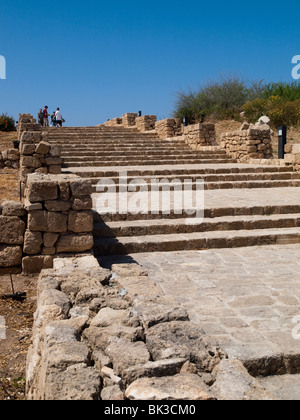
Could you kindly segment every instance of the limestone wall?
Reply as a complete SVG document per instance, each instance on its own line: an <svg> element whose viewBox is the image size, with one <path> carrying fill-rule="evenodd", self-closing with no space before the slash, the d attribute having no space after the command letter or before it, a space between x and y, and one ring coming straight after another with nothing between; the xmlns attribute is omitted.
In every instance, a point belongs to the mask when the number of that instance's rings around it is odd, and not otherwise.
<svg viewBox="0 0 300 420"><path fill-rule="evenodd" d="M158 121L155 124L155 129L158 135L161 139L166 139L172 137L179 136L182 134L181 121L180 119L166 119Z"/></svg>
<svg viewBox="0 0 300 420"><path fill-rule="evenodd" d="M22 263L23 273L38 273L44 268L51 268L54 255L65 253L74 255L85 252L90 252L93 247L93 237L92 232L93 228L92 201L91 197L92 189L91 183L74 175L54 175L32 174L28 176L25 194L25 208L28 213L27 227L24 238L24 256Z"/></svg>
<svg viewBox="0 0 300 420"><path fill-rule="evenodd" d="M41 127L33 117L31 114L19 114L18 125L18 138L20 139L23 132L26 131L40 131L41 129Z"/></svg>
<svg viewBox="0 0 300 420"><path fill-rule="evenodd" d="M153 115L144 115L146 116L137 117L136 122L136 128L142 133L150 131L155 130L155 126L157 119L157 117Z"/></svg>
<svg viewBox="0 0 300 420"><path fill-rule="evenodd" d="M122 124L122 118L116 118L109 120L104 123L105 126L110 127L121 126Z"/></svg>
<svg viewBox="0 0 300 420"><path fill-rule="evenodd" d="M293 166L296 170L300 170L300 144L287 144L285 147L285 151L286 153L284 161L287 164Z"/></svg>
<svg viewBox="0 0 300 420"><path fill-rule="evenodd" d="M28 175L33 173L46 174L61 174L61 148L55 145L52 145L47 141L49 133L40 131L24 131L21 136L20 145L20 152L21 156L20 161L20 178L23 186L22 191L24 191Z"/></svg>
<svg viewBox="0 0 300 420"><path fill-rule="evenodd" d="M206 337L202 330L191 324L187 313L175 300L164 296L160 289L148 276L146 271L136 264L113 264L111 271L101 268L93 256L69 260L56 258L53 270L45 270L41 273L38 284L38 303L33 332L32 345L27 356L27 400L92 400L193 399L210 400L215 398L208 385L213 383L212 371L226 355Z"/></svg>
<svg viewBox="0 0 300 420"><path fill-rule="evenodd" d="M136 113L127 113L122 116L122 122L123 126L129 128L127 127L132 127L136 125L136 119L138 116L138 114Z"/></svg>
<svg viewBox="0 0 300 420"><path fill-rule="evenodd" d="M24 239L24 235L26 227L26 211L22 203L11 201L5 201L0 208L0 274L4 274L7 272L14 273L20 270L22 262L22 254Z"/></svg>
<svg viewBox="0 0 300 420"><path fill-rule="evenodd" d="M204 146L212 146L216 144L216 140L215 125L213 124L208 124L202 123L204 124L198 124L190 125L184 128L184 133L183 131L185 141L192 149L197 150Z"/></svg>
<svg viewBox="0 0 300 420"><path fill-rule="evenodd" d="M271 128L267 125L251 125L244 123L239 131L230 132L223 135L221 139L221 146L225 148L226 152L234 158L241 162L246 162L250 159L273 159L273 152L271 134Z"/></svg>

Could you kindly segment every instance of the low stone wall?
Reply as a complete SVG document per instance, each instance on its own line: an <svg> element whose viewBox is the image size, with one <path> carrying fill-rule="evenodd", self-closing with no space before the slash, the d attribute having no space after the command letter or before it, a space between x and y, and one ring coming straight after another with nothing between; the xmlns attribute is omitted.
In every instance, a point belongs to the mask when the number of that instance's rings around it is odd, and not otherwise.
<svg viewBox="0 0 300 420"><path fill-rule="evenodd" d="M61 174L61 166L62 162L61 155L61 148L55 145L52 145L47 141L49 133L40 131L26 131L22 133L20 143L20 151L21 155L20 162L20 176L23 188L22 191L24 191L28 175L33 173L44 174Z"/></svg>
<svg viewBox="0 0 300 420"><path fill-rule="evenodd" d="M138 116L138 114L136 113L127 113L122 116L122 123L125 128L127 128L132 127L136 125L136 119Z"/></svg>
<svg viewBox="0 0 300 420"><path fill-rule="evenodd" d="M155 129L158 135L161 139L166 139L172 137L179 136L182 134L181 119L165 119L163 120L157 121L155 124Z"/></svg>
<svg viewBox="0 0 300 420"><path fill-rule="evenodd" d="M221 145L231 157L241 162L246 162L250 159L273 159L273 152L271 134L271 128L267 125L250 125L246 123L242 125L241 130L223 134L221 141Z"/></svg>
<svg viewBox="0 0 300 420"><path fill-rule="evenodd" d="M12 273L20 271L23 253L22 252L24 240L24 235L26 227L26 216L27 214L22 203L11 201L5 201L0 208L0 274Z"/></svg>
<svg viewBox="0 0 300 420"><path fill-rule="evenodd" d="M273 399L248 373L239 361L228 361L226 356L202 330L190 322L187 312L174 300L166 297L158 286L152 282L145 270L137 264L114 264L110 270L101 268L93 257L54 260L54 270L43 270L38 281L38 303L34 323L32 344L27 357L26 391L28 400L202 400L225 399L226 395L234 396L238 389L238 399Z"/></svg>
<svg viewBox="0 0 300 420"><path fill-rule="evenodd" d="M155 130L155 126L157 119L157 117L153 115L144 115L146 116L137 117L136 120L136 128L142 133L150 131Z"/></svg>
<svg viewBox="0 0 300 420"><path fill-rule="evenodd" d="M16 149L10 149L0 153L0 168L8 167L9 168L18 169L20 164L20 154L18 150Z"/></svg>
<svg viewBox="0 0 300 420"><path fill-rule="evenodd" d="M25 233L22 266L23 272L28 274L40 272L44 268L52 268L54 255L64 253L74 255L85 252L90 252L93 247L93 237L92 232L93 228L92 201L91 197L92 187L90 182L74 175L54 175L33 174L28 175L25 196L25 208L28 213L27 229Z"/></svg>
<svg viewBox="0 0 300 420"><path fill-rule="evenodd" d="M190 125L184 128L184 133L183 131L185 141L192 149L197 150L201 149L201 147L206 146L212 146L216 145L216 139L215 124L208 124L204 123L202 124L198 124Z"/></svg>
<svg viewBox="0 0 300 420"><path fill-rule="evenodd" d="M39 131L41 130L41 126L38 124L37 123L36 119L30 114L19 114L18 125L18 138L20 139L23 132L26 131Z"/></svg>
<svg viewBox="0 0 300 420"><path fill-rule="evenodd" d="M105 126L109 127L122 126L122 118L116 118L109 120L104 123L104 127Z"/></svg>
<svg viewBox="0 0 300 420"><path fill-rule="evenodd" d="M284 161L286 165L292 165L296 170L300 170L300 144L287 144L285 147L285 151L286 153Z"/></svg>

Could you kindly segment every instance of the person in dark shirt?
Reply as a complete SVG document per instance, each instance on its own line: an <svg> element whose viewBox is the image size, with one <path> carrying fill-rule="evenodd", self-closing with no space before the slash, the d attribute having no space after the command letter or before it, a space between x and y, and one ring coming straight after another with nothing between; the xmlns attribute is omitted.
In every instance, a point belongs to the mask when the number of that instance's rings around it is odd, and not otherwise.
<svg viewBox="0 0 300 420"><path fill-rule="evenodd" d="M43 126L43 111L41 108L38 114L38 121L41 126Z"/></svg>

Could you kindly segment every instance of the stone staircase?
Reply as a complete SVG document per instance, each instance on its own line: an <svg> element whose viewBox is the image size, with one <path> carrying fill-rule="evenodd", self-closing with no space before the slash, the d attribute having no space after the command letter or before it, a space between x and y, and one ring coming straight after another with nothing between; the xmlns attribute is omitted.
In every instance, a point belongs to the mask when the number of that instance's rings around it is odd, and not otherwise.
<svg viewBox="0 0 300 420"><path fill-rule="evenodd" d="M159 251L172 251L238 247L261 245L300 243L300 173L292 171L290 167L275 165L255 165L239 164L218 147L207 147L200 151L193 151L184 143L183 139L161 140L153 133L142 134L133 129L126 129L115 127L93 127L89 128L77 128L49 129L49 141L62 146L64 172L71 172L91 180L94 188L94 230L95 244L94 248L96 256ZM119 171L126 172L128 182L134 183L140 192L142 202L149 194L148 189L152 182L160 182L160 191L172 181L175 188L186 179L190 180L191 187L195 189L197 180L204 179L204 223L195 222L189 208L179 214L174 205L171 213L165 214L161 208L153 215L149 210L139 214L116 212L108 212L102 208L97 208L97 201L102 191L114 182L118 200L125 197ZM129 193L126 199L130 200L134 193Z"/></svg>

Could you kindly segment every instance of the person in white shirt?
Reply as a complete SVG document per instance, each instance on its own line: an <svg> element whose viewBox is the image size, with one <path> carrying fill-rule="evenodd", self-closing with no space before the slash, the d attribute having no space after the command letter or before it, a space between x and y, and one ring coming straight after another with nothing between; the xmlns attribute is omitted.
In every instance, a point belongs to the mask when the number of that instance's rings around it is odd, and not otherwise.
<svg viewBox="0 0 300 420"><path fill-rule="evenodd" d="M63 118L59 108L57 108L57 110L55 114L56 118L56 123L57 127L62 127Z"/></svg>

